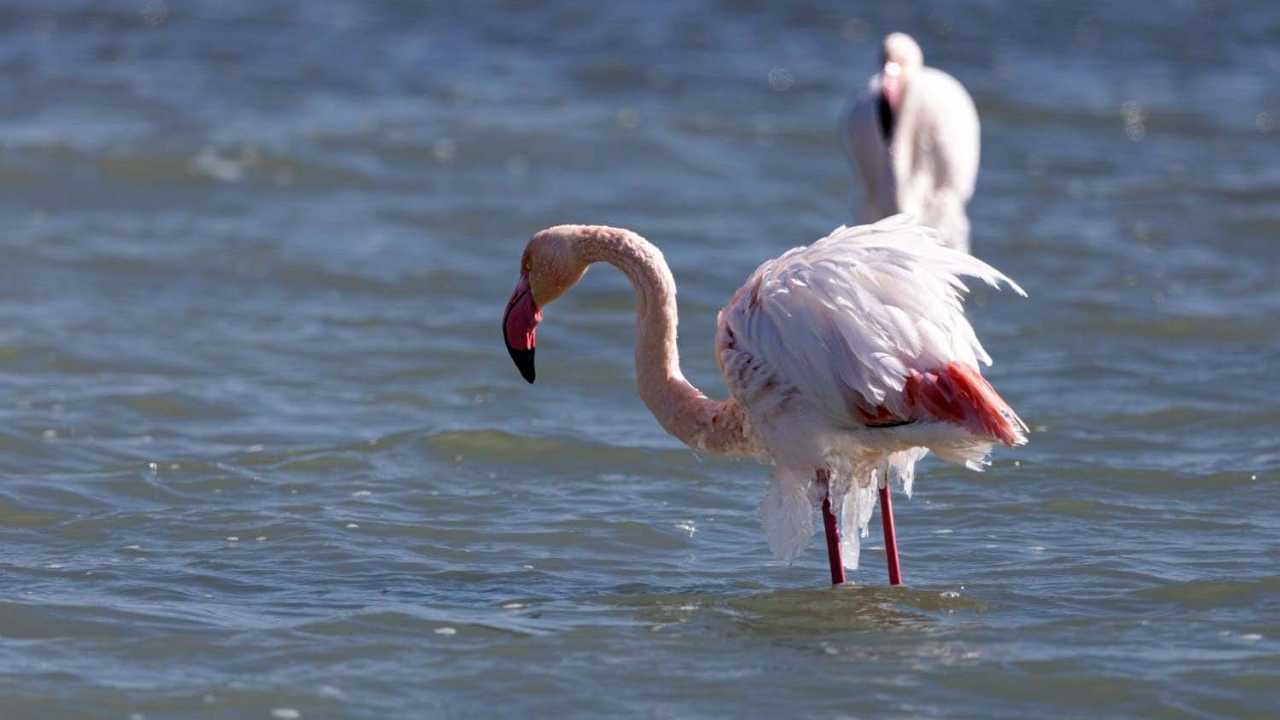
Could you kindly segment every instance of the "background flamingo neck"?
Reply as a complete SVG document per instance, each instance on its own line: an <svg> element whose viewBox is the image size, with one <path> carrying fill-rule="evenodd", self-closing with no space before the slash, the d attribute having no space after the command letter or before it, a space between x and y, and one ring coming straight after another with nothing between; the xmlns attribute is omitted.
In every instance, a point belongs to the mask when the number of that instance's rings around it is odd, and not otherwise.
<svg viewBox="0 0 1280 720"><path fill-rule="evenodd" d="M635 359L638 391L641 398L665 430L694 449L721 454L749 454L754 453L746 427L745 414L735 400L714 401L689 383L680 369L677 336L678 317L675 281L660 250L636 233L627 230L598 226L584 228L579 244L580 255L586 263L606 262L615 266L631 281L637 298L637 337Z"/></svg>

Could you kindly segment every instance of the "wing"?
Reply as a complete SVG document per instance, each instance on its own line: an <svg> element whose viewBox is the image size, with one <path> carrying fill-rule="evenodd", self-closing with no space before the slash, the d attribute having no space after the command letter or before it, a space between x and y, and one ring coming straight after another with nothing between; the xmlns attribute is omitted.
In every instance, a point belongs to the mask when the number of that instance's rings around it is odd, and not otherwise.
<svg viewBox="0 0 1280 720"><path fill-rule="evenodd" d="M839 228L809 247L796 248L760 266L720 315L720 362L731 390L748 407L765 390L780 386L793 389L837 426L874 425L883 420L918 418L923 409L943 420L957 393L979 401L987 385L976 372L979 363L992 363L963 313L964 277L975 277L996 288L1003 282L1025 297L1025 292L1002 273L974 257L940 246L936 232L899 215L872 225ZM952 377L951 366L973 369ZM1008 407L991 391L1001 413Z"/></svg>
<svg viewBox="0 0 1280 720"><path fill-rule="evenodd" d="M975 106L969 94L957 80L945 72L932 68L923 68L914 80L909 103L902 112L918 116L914 118L904 118L903 123L915 128L911 143L911 174L923 179L924 186L916 190L926 195L948 190L963 204L972 196L979 167L980 153L980 126Z"/></svg>

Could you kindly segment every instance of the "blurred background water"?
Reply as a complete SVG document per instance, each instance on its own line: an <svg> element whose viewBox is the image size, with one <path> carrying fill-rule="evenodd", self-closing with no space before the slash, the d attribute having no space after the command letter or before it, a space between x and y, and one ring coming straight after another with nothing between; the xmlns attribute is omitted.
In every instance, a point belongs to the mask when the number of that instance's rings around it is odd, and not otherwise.
<svg viewBox="0 0 1280 720"><path fill-rule="evenodd" d="M1280 698L1280 290L1280 3L947 2L434 3L345 0L7 1L0 5L0 714L5 718L516 716L1019 716L1276 717ZM977 290L970 314L997 363L988 375L1035 430L1028 448L1002 452L983 476L930 460L898 518L908 589L885 588L882 547L870 537L852 587L830 590L819 545L790 567L771 560L755 515L767 468L698 456L666 437L633 393L631 290L617 273L601 268L546 313L537 386L525 386L503 350L497 326L527 236L550 223L628 225L661 245L679 282L685 371L702 388L724 394L711 354L714 314L758 263L849 220L849 175L833 129L842 102L873 71L880 36L891 29L915 33L929 60L966 83L983 117L983 165L972 210L974 250L1028 288L1029 300Z"/></svg>

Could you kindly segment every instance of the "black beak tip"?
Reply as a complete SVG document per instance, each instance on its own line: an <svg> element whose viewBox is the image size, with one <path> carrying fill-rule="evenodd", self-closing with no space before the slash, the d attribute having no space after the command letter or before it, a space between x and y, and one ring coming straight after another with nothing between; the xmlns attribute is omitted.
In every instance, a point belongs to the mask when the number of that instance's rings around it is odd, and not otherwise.
<svg viewBox="0 0 1280 720"><path fill-rule="evenodd" d="M534 357L535 357L535 349L521 350L508 346L509 353L513 361L523 378L530 384L534 383L536 377Z"/></svg>

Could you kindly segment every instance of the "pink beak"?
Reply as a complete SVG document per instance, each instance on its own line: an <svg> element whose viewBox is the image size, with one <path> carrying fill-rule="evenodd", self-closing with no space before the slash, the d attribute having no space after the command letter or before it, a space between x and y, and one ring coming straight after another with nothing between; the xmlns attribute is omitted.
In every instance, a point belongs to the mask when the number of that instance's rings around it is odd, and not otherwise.
<svg viewBox="0 0 1280 720"><path fill-rule="evenodd" d="M881 76L881 86L884 97L893 112L897 112L902 100L903 86L901 66L897 62L889 61L884 64Z"/></svg>
<svg viewBox="0 0 1280 720"><path fill-rule="evenodd" d="M533 383L536 377L534 360L536 345L536 328L543 317L533 298L527 272L523 273L507 305L503 320L503 330L504 342L513 361L523 377L528 383Z"/></svg>

